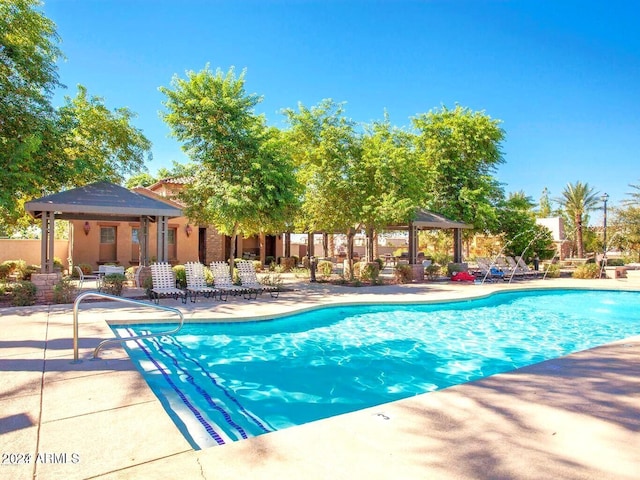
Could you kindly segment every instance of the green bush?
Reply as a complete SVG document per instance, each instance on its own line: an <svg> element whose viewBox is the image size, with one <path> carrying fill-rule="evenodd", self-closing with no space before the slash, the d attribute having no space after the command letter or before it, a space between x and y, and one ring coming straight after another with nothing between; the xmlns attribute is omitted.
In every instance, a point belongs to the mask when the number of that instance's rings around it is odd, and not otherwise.
<svg viewBox="0 0 640 480"><path fill-rule="evenodd" d="M362 281L374 283L377 283L380 271L378 264L375 262L370 263L368 262L360 262L360 275L359 277Z"/></svg>
<svg viewBox="0 0 640 480"><path fill-rule="evenodd" d="M31 276L32 274L40 272L41 268L37 265L27 265L21 274L23 280L31 280Z"/></svg>
<svg viewBox="0 0 640 480"><path fill-rule="evenodd" d="M101 290L105 293L113 295L120 296L122 292L124 283L126 280L126 275L119 273L112 273L104 276L101 283Z"/></svg>
<svg viewBox="0 0 640 480"><path fill-rule="evenodd" d="M26 306L35 304L37 290L35 284L26 280L24 280L17 283L13 286L12 293L12 305L17 306Z"/></svg>
<svg viewBox="0 0 640 480"><path fill-rule="evenodd" d="M600 267L594 263L578 265L572 275L573 278L584 279L594 279L600 277Z"/></svg>
<svg viewBox="0 0 640 480"><path fill-rule="evenodd" d="M18 280L22 280L22 273L26 267L26 262L19 260L8 260L1 263L0 266L0 279L6 280L10 276L15 274Z"/></svg>
<svg viewBox="0 0 640 480"><path fill-rule="evenodd" d="M610 258L612 259L607 259L606 265L609 266L613 267L618 266L624 266L625 263L624 262L622 258Z"/></svg>
<svg viewBox="0 0 640 480"><path fill-rule="evenodd" d="M77 288L72 282L70 278L63 278L59 283L54 286L53 293L53 299L54 303L60 304L65 303L69 303L73 302L77 292Z"/></svg>
<svg viewBox="0 0 640 480"><path fill-rule="evenodd" d="M258 272L262 272L263 268L263 265L261 261L257 260L253 260L252 262L254 266L255 271Z"/></svg>
<svg viewBox="0 0 640 480"><path fill-rule="evenodd" d="M274 261L276 260L274 256L266 256L265 259L265 263L266 265L270 265L276 262Z"/></svg>
<svg viewBox="0 0 640 480"><path fill-rule="evenodd" d="M81 264L77 265L82 271L84 275L89 275L93 273L93 269L92 265L85 263L79 263ZM76 279L78 275L74 267L73 271L73 275Z"/></svg>
<svg viewBox="0 0 640 480"><path fill-rule="evenodd" d="M408 249L405 247L401 247L394 250L392 255L397 258L400 258L403 252L404 253L408 253Z"/></svg>
<svg viewBox="0 0 640 480"><path fill-rule="evenodd" d="M359 278L361 274L362 267L362 263L364 262L354 262L353 265L352 269L353 277Z"/></svg>
<svg viewBox="0 0 640 480"><path fill-rule="evenodd" d="M14 270L15 266L12 261L5 261L0 264L0 280L6 281L9 276L10 275L11 275Z"/></svg>
<svg viewBox="0 0 640 480"><path fill-rule="evenodd" d="M184 265L175 265L174 267L173 265L173 270L176 280L178 288L186 288L187 283L186 280L186 271Z"/></svg>
<svg viewBox="0 0 640 480"><path fill-rule="evenodd" d="M281 257L280 262L280 266L282 267L282 271L284 272L288 272L295 268L297 264L297 259L294 257Z"/></svg>
<svg viewBox="0 0 640 480"><path fill-rule="evenodd" d="M383 270L385 265L385 261L381 258L377 258L373 260L377 263L378 263L379 272Z"/></svg>
<svg viewBox="0 0 640 480"><path fill-rule="evenodd" d="M402 264L397 264L394 269L394 278L397 283L410 283L413 279L413 274L412 269L410 265Z"/></svg>
<svg viewBox="0 0 640 480"><path fill-rule="evenodd" d="M456 263L448 263L447 268L447 274L450 278L454 273L460 272L465 270L464 266L460 264Z"/></svg>
<svg viewBox="0 0 640 480"><path fill-rule="evenodd" d="M549 264L545 269L545 275L549 278L559 278L561 273L559 264Z"/></svg>
<svg viewBox="0 0 640 480"><path fill-rule="evenodd" d="M331 276L333 269L333 263L329 261L325 260L323 260L318 262L317 267L317 271L323 278L327 278Z"/></svg>
<svg viewBox="0 0 640 480"><path fill-rule="evenodd" d="M440 272L440 265L433 263L426 267L425 268L425 275L426 273L428 279L431 280L435 280L438 276Z"/></svg>

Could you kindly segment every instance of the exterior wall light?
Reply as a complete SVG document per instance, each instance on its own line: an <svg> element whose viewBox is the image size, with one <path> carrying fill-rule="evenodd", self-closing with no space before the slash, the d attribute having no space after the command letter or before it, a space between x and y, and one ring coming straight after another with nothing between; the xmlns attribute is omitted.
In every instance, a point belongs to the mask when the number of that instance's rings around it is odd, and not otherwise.
<svg viewBox="0 0 640 480"><path fill-rule="evenodd" d="M89 222L87 221L85 221L83 228L83 231L87 237L91 229L91 226Z"/></svg>
<svg viewBox="0 0 640 480"><path fill-rule="evenodd" d="M189 223L185 227L185 232L188 238L190 236L193 230Z"/></svg>

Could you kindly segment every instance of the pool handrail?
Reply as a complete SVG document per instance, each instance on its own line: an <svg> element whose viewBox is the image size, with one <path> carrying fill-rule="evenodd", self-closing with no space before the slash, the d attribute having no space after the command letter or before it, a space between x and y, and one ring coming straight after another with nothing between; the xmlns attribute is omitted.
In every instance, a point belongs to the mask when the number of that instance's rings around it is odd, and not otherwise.
<svg viewBox="0 0 640 480"><path fill-rule="evenodd" d="M175 334L181 329L184 324L184 316L182 312L175 308L122 297L116 296L95 291L88 291L82 293L75 298L73 309L73 339L74 359L72 363L80 363L79 357L78 336L79 324L78 320L79 306L84 299L89 297L102 298L119 302L149 307L171 312L177 314L180 319L178 326L172 330L141 335L124 338L115 338L103 340L94 350L93 355L93 359L97 359L100 351L106 344L113 343L121 343L127 341Z"/></svg>

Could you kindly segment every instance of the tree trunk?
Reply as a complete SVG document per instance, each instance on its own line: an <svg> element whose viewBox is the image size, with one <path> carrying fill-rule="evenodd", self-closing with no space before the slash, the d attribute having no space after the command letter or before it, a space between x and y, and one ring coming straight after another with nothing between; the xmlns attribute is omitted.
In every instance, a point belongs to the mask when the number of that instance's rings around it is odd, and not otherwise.
<svg viewBox="0 0 640 480"><path fill-rule="evenodd" d="M335 239L333 234L329 234L328 237L328 250L330 258L335 256Z"/></svg>
<svg viewBox="0 0 640 480"><path fill-rule="evenodd" d="M347 247L346 252L347 258L347 262L349 266L348 273L348 279L349 281L353 280L353 255L354 239L355 233L353 229L349 229L347 233Z"/></svg>
<svg viewBox="0 0 640 480"><path fill-rule="evenodd" d="M373 236L373 244L372 248L373 252L373 257L372 261L375 259L379 258L378 239L378 234L374 229Z"/></svg>
<svg viewBox="0 0 640 480"><path fill-rule="evenodd" d="M234 266L234 261L236 257L236 245L237 233L239 225L236 223L233 228L231 238L230 249L229 270L231 279L233 280Z"/></svg>
<svg viewBox="0 0 640 480"><path fill-rule="evenodd" d="M582 215L576 216L575 220L577 228L576 230L577 252L578 258L584 258L583 232L582 231Z"/></svg>
<svg viewBox="0 0 640 480"><path fill-rule="evenodd" d="M373 228L369 227L367 227L366 232L366 240L367 245L366 250L366 261L368 262L372 262L373 260L373 244L374 232Z"/></svg>

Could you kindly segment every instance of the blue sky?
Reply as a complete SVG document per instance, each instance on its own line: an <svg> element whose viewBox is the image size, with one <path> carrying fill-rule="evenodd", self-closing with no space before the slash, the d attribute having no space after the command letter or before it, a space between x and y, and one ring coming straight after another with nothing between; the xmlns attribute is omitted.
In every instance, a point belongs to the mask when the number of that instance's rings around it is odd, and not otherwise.
<svg viewBox="0 0 640 480"><path fill-rule="evenodd" d="M452 109L457 103L501 120L507 137L502 146L505 162L495 173L507 193L522 190L537 202L546 186L553 198L559 196L567 183L581 181L608 195L613 206L631 191L629 184L640 184L640 51L640 1L608 1L345 1L81 0L47 0L42 11L55 22L67 60L59 66L60 80L69 87L53 99L59 105L64 95L75 96L77 83L87 86L89 94L103 97L108 108L127 107L138 114L134 122L153 143L153 161L147 165L151 173L187 159L159 116L164 98L157 87L170 85L173 76L201 70L208 63L212 68L246 70L246 91L264 96L257 112L265 114L270 124L284 126L280 109L315 105L326 97L345 103L347 116L362 124L381 119L386 108L394 125L409 127L411 117L445 105Z"/></svg>

